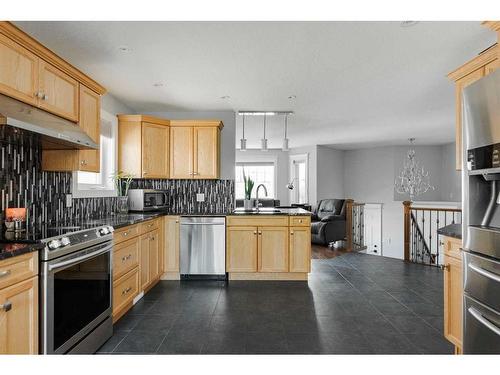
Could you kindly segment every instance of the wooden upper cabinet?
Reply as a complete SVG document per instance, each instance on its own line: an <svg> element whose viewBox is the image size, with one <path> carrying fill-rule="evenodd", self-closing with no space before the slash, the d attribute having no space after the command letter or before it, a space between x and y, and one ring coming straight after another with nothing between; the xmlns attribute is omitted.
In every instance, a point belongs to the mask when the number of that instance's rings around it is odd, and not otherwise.
<svg viewBox="0 0 500 375"><path fill-rule="evenodd" d="M9 308L0 309L0 354L38 354L38 276L31 278L0 290L0 304L4 305L8 304Z"/></svg>
<svg viewBox="0 0 500 375"><path fill-rule="evenodd" d="M0 92L7 95L36 106L38 102L37 92L38 84L38 68L39 60L37 56L5 36L0 33Z"/></svg>
<svg viewBox="0 0 500 375"><path fill-rule="evenodd" d="M258 227L258 272L288 272L289 268L289 240L288 227Z"/></svg>
<svg viewBox="0 0 500 375"><path fill-rule="evenodd" d="M170 132L170 177L174 179L189 179L193 178L193 131L194 131L193 127L171 127Z"/></svg>
<svg viewBox="0 0 500 375"><path fill-rule="evenodd" d="M91 90L80 84L79 125L92 139L96 144L100 145L100 96ZM93 172L100 172L100 150L79 150L79 170Z"/></svg>
<svg viewBox="0 0 500 375"><path fill-rule="evenodd" d="M485 65L484 69L485 69L484 75L486 76L487 75L491 73L500 67L500 57L495 60Z"/></svg>
<svg viewBox="0 0 500 375"><path fill-rule="evenodd" d="M72 77L53 66L40 59L39 66L39 107L65 118L77 122L79 114L78 110L79 104L79 83Z"/></svg>
<svg viewBox="0 0 500 375"><path fill-rule="evenodd" d="M216 179L219 175L219 129L216 127L195 127L193 131L194 141L194 158L193 177L196 179Z"/></svg>
<svg viewBox="0 0 500 375"><path fill-rule="evenodd" d="M147 178L169 178L169 173L168 151L169 145L169 128L165 126L146 122L142 122L142 177Z"/></svg>
<svg viewBox="0 0 500 375"><path fill-rule="evenodd" d="M169 130L169 120L162 119L150 116L140 115L118 115L119 124L118 139L118 169L123 172L132 174L135 178L169 178L169 139L170 135Z"/></svg>

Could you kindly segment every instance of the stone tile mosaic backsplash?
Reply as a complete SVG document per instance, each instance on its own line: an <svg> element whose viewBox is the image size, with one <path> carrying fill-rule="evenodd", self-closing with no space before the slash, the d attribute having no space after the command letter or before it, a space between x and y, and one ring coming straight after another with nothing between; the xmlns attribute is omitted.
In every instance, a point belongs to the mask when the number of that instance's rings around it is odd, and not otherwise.
<svg viewBox="0 0 500 375"><path fill-rule="evenodd" d="M10 207L28 207L28 225L51 222L67 222L77 219L84 219L108 215L116 212L116 198L81 198L72 200L72 207L66 207L66 194L71 194L72 180L72 173L64 172L45 172L41 170L41 158L42 152L40 139L36 135L28 134L21 137L17 135L14 143L11 135L7 135L0 132L0 159L1 167L0 178L1 210L2 214L0 221L3 221L5 208ZM234 181L230 180L134 180L131 186L135 188L149 188L166 190L170 191L170 210L173 213L200 214L223 213L232 211L234 207ZM196 202L196 193L205 193L205 202Z"/></svg>

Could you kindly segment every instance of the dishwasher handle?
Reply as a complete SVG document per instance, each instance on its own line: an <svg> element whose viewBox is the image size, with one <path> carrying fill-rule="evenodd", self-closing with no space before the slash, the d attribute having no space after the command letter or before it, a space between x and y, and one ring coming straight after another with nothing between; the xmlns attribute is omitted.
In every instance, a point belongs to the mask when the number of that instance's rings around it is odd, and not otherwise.
<svg viewBox="0 0 500 375"><path fill-rule="evenodd" d="M193 225L210 226L223 226L226 224L222 223L209 223L191 222L181 222L181 225Z"/></svg>

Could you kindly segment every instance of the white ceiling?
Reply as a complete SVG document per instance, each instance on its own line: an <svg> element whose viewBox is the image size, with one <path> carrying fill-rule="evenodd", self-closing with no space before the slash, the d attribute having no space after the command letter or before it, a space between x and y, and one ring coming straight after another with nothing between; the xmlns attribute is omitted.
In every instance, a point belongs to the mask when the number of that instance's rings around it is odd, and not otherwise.
<svg viewBox="0 0 500 375"><path fill-rule="evenodd" d="M293 110L296 114L289 120L289 138L292 147L317 144L343 149L384 145L405 144L408 137L417 137L417 144L440 144L454 141L454 86L446 79L446 74L495 42L495 34L476 22L421 22L412 27L402 28L399 22L15 22L24 30L101 83L115 96L137 112L230 110ZM268 128L269 147L280 147L283 130L283 119L269 119ZM252 118L247 121L247 139L250 147L257 147L262 130L262 119ZM237 119L237 139L241 130L241 118ZM127 46L131 52L120 52L120 46ZM295 100L288 100L289 95L297 95ZM164 83L162 87L153 87L158 82ZM230 99L220 99L229 94Z"/></svg>

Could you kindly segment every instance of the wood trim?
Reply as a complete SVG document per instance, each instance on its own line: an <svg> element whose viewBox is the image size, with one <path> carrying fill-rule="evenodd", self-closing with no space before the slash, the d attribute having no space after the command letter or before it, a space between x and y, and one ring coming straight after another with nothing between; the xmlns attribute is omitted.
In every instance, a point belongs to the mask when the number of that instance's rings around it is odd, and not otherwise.
<svg viewBox="0 0 500 375"><path fill-rule="evenodd" d="M308 273L300 273L280 272L272 273L266 272L248 273L232 272L228 274L229 280L245 280L264 281L268 280L291 281L308 281Z"/></svg>
<svg viewBox="0 0 500 375"><path fill-rule="evenodd" d="M411 206L412 202L410 201L405 201L403 202L404 208L404 260L409 262L410 258L410 245L411 217Z"/></svg>
<svg viewBox="0 0 500 375"><path fill-rule="evenodd" d="M261 227L268 226L278 226L280 227L285 226L285 227L289 226L289 221L288 216L280 216L276 215L268 216L256 215L234 216L226 216L226 226L257 226Z"/></svg>
<svg viewBox="0 0 500 375"><path fill-rule="evenodd" d="M166 272L161 275L160 280L180 280L180 273L178 272Z"/></svg>
<svg viewBox="0 0 500 375"><path fill-rule="evenodd" d="M484 21L480 24L483 26L495 31L500 31L500 21Z"/></svg>
<svg viewBox="0 0 500 375"><path fill-rule="evenodd" d="M152 116L139 114L118 114L117 116L119 121L140 122L147 122L156 124L160 125L169 126L171 122L170 120Z"/></svg>
<svg viewBox="0 0 500 375"><path fill-rule="evenodd" d="M448 74L447 77L453 81L457 81L472 72L497 59L498 58L499 48L498 44L495 44L480 54L459 67Z"/></svg>
<svg viewBox="0 0 500 375"><path fill-rule="evenodd" d="M224 125L222 121L220 120L216 120L210 119L208 120L170 120L170 126L179 127L217 127L220 129L222 129Z"/></svg>
<svg viewBox="0 0 500 375"><path fill-rule="evenodd" d="M353 221L352 215L354 200L352 199L346 199L345 203L346 207L346 250L350 252L353 248L353 234L352 219Z"/></svg>
<svg viewBox="0 0 500 375"><path fill-rule="evenodd" d="M10 22L6 21L0 21L0 32L22 46L42 59L66 73L98 94L103 95L106 93L106 89L97 82L46 47Z"/></svg>

